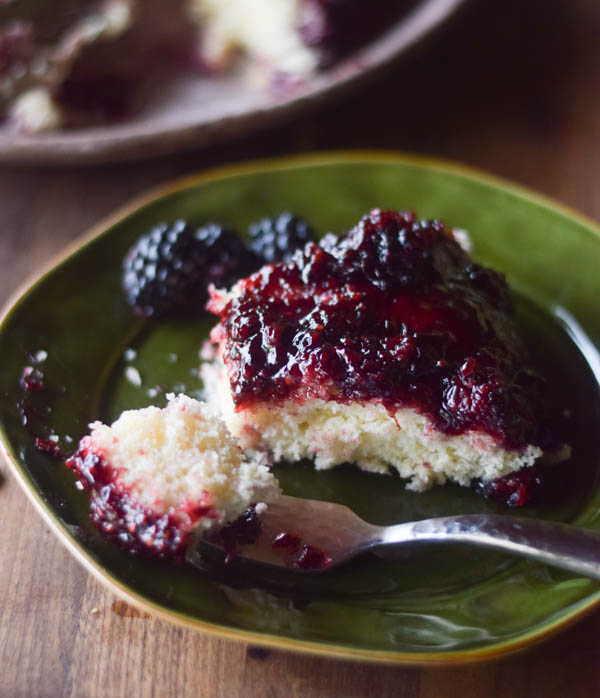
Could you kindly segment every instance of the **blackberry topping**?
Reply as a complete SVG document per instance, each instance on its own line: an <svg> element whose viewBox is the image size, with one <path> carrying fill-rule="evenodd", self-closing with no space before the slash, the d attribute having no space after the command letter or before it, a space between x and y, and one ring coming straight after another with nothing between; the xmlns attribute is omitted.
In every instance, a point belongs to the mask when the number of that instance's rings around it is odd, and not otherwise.
<svg viewBox="0 0 600 698"><path fill-rule="evenodd" d="M486 498L500 503L512 508L520 508L525 505L535 503L540 497L540 493L544 483L538 468L528 468L489 482L475 481L473 485L475 491Z"/></svg>
<svg viewBox="0 0 600 698"><path fill-rule="evenodd" d="M377 399L392 410L399 406L414 408L427 415L440 431L454 435L477 429L494 437L506 448L518 449L538 442L539 426L545 413L543 378L527 367L527 352L513 325L509 290L502 275L473 263L440 221L419 221L414 214L374 210L344 237L328 239L325 244L309 243L287 262L277 264L242 281L238 294L224 306L211 302L209 309L221 316L221 327L229 337L223 358L228 363L236 406L318 396L344 403Z"/></svg>
<svg viewBox="0 0 600 698"><path fill-rule="evenodd" d="M161 223L137 240L124 259L122 279L128 302L144 316L156 316L182 306L192 297L193 307L202 307L208 285L212 283L219 287L228 285L249 271L248 251L234 230L217 223L208 223L196 230L183 220L172 223Z"/></svg>
<svg viewBox="0 0 600 698"><path fill-rule="evenodd" d="M251 240L249 245L251 250L266 263L273 263L289 260L296 249L301 248L308 242L316 241L316 234L307 222L289 212L283 212L274 216L265 218L248 226Z"/></svg>
<svg viewBox="0 0 600 698"><path fill-rule="evenodd" d="M66 461L66 466L76 473L81 488L88 490L90 494L90 516L103 535L131 552L146 554L151 553L160 557L172 558L176 561L182 560L188 540L188 533L182 529L175 513L171 512L161 515L141 505L128 493L120 490L115 484L114 471L104 457L80 445L76 453Z"/></svg>

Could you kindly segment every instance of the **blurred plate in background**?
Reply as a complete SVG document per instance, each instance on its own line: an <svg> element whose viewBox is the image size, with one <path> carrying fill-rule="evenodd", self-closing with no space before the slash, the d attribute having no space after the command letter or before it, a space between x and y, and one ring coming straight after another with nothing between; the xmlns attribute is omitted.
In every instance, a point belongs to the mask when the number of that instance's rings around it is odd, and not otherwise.
<svg viewBox="0 0 600 698"><path fill-rule="evenodd" d="M16 134L5 127L0 127L0 161L35 165L114 161L173 152L186 146L200 146L245 133L259 126L265 126L297 113L362 82L390 61L411 49L453 14L466 0L422 0L384 35L329 70L314 75L294 91L278 95L250 86L241 71L216 79L202 76L178 75L148 96L143 106L128 120L108 125L30 135Z"/></svg>

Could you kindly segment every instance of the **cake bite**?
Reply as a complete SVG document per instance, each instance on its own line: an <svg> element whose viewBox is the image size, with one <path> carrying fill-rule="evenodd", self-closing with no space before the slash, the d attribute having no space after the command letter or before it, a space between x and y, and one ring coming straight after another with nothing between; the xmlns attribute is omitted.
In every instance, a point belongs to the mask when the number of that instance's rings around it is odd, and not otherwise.
<svg viewBox="0 0 600 698"><path fill-rule="evenodd" d="M543 454L540 437L543 408L543 380L528 364L527 351L517 333L508 289L503 275L473 262L452 233L440 221L419 221L414 214L374 210L344 237L328 235L319 244L309 243L288 261L267 265L251 276L241 280L229 291L212 289L208 308L220 318L210 337L218 344L219 360L202 368L208 399L219 408L229 428L242 447L269 453L274 460L312 458L319 470L349 461L368 471L385 472L395 468L411 489L420 491L449 480L468 486L474 481L489 482L533 465Z"/></svg>
<svg viewBox="0 0 600 698"><path fill-rule="evenodd" d="M207 405L184 395L171 396L165 408L150 407L125 412L110 426L97 422L91 425L91 433L82 439L76 452L66 464L77 473L80 487L89 490L91 517L104 535L130 550L168 557L181 558L192 533L198 530L215 532L246 514L251 507L260 509L279 496L279 486L267 466L244 456L224 424Z"/></svg>

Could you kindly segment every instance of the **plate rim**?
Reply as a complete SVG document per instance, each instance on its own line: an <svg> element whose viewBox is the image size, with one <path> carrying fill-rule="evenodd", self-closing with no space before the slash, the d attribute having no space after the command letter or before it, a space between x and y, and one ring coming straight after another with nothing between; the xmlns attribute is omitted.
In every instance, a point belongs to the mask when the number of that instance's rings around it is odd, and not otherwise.
<svg viewBox="0 0 600 698"><path fill-rule="evenodd" d="M178 151L186 145L197 147L226 140L285 119L321 103L329 97L335 98L360 85L385 68L397 58L413 50L468 4L469 0L423 0L397 20L389 31L385 32L351 54L330 69L311 76L309 88L268 104L260 104L241 112L230 110L220 116L203 119L192 116L174 124L164 124L158 128L142 123L136 129L134 116L132 133L127 132L128 121L116 122L114 131L111 125L53 132L36 136L15 136L8 130L0 127L0 163L21 165L25 167L35 165L63 166L141 160ZM91 132L101 131L100 139L95 140ZM362 66L357 70L348 70L353 63Z"/></svg>
<svg viewBox="0 0 600 698"><path fill-rule="evenodd" d="M79 563L106 587L118 596L142 611L185 628L202 632L215 637L332 658L399 665L432 666L469 664L496 659L527 649L572 624L600 605L600 590L568 607L559 617L544 622L514 637L481 648L427 652L401 652L352 647L331 642L295 639L270 633L246 630L196 618L180 611L164 609L160 604L150 601L116 578L87 552L84 546L72 537L65 526L48 507L30 479L10 445L2 422L0 422L0 451L21 488L47 525ZM239 176L307 167L341 164L392 164L419 167L487 184L548 209L579 224L600 238L600 224L565 204L511 181L468 165L432 157L381 150L342 150L254 160L212 168L158 185L117 209L71 242L12 292L0 311L0 334L11 315L34 287L56 268L96 239L108 233L118 223L161 198L197 185Z"/></svg>

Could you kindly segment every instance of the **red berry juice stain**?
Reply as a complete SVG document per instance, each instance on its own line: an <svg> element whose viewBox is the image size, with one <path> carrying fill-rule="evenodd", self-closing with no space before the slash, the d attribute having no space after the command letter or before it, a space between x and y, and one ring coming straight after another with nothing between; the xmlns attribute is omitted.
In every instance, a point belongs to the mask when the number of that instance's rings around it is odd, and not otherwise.
<svg viewBox="0 0 600 698"><path fill-rule="evenodd" d="M280 551L292 555L298 552L302 544L302 537L297 533L280 532L274 539L272 543L272 547L274 551Z"/></svg>
<svg viewBox="0 0 600 698"><path fill-rule="evenodd" d="M28 430L32 436L35 449L48 455L53 459L60 460L64 457L58 442L58 438L47 425L47 417L52 411L52 392L48 387L46 378L40 368L36 366L36 355L30 355L29 358L33 365L29 364L24 367L19 380L19 384L24 395L17 403L17 408L22 426ZM43 360L47 359L47 353L43 352L44 356Z"/></svg>
<svg viewBox="0 0 600 698"><path fill-rule="evenodd" d="M331 564L331 559L324 550L318 547L310 545L304 545L293 563L293 567L301 569L312 570L320 570L330 566Z"/></svg>
<svg viewBox="0 0 600 698"><path fill-rule="evenodd" d="M237 554L240 546L252 544L258 540L262 531L262 523L256 512L254 503L245 510L242 515L232 522L224 526L214 537L214 542L223 547L227 553L225 562L231 562Z"/></svg>
<svg viewBox="0 0 600 698"><path fill-rule="evenodd" d="M43 373L38 369L31 366L25 366L20 377L20 385L26 393L32 393L42 391L45 387Z"/></svg>
<svg viewBox="0 0 600 698"><path fill-rule="evenodd" d="M54 441L50 439L46 439L41 437L36 437L34 443L36 449L40 451L44 452L48 454L55 459L60 460L63 458L63 454L58 444Z"/></svg>
<svg viewBox="0 0 600 698"><path fill-rule="evenodd" d="M285 556L287 564L291 567L299 569L314 570L319 570L328 567L331 563L331 559L327 553L319 547L311 545L304 544L300 534L296 532L279 532L272 541L272 549L276 552Z"/></svg>

